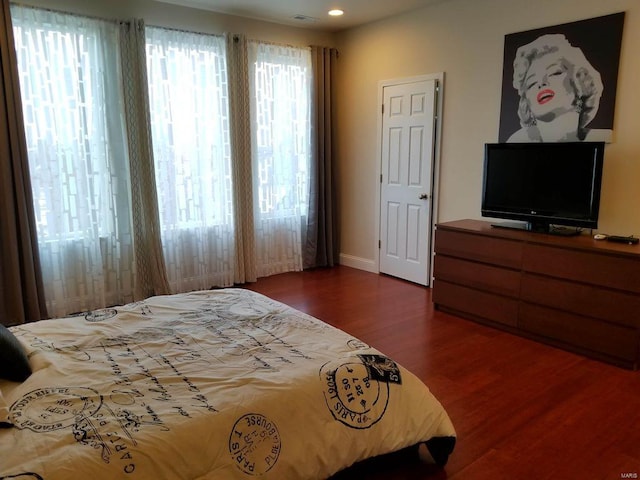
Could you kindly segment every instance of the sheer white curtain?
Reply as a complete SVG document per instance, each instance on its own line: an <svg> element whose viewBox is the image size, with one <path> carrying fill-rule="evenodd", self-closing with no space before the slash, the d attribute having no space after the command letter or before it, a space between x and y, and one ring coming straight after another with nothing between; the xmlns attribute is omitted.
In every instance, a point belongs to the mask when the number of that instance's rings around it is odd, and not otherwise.
<svg viewBox="0 0 640 480"><path fill-rule="evenodd" d="M148 80L153 151L155 161L162 241L169 283L173 291L180 292L233 284L234 271L234 243L233 204L229 130L229 107L224 37L185 32L147 26L146 32Z"/></svg>
<svg viewBox="0 0 640 480"><path fill-rule="evenodd" d="M252 42L240 49L226 48L225 37L146 27L146 63L150 121L162 245L170 289L176 292L232 285L234 280L303 269L302 247L309 192L311 88L312 71L310 49ZM53 316L132 301L137 280L131 208L131 184L118 35L117 23L14 5L12 11L40 256L48 311ZM252 119L241 129L231 124L227 62L227 53L245 81L234 85L234 111ZM242 176L231 159L239 141L248 148ZM126 60L145 63L143 55L129 55ZM232 150L230 130L236 133Z"/></svg>
<svg viewBox="0 0 640 480"><path fill-rule="evenodd" d="M252 146L254 189L254 207L257 265L258 276L265 276L288 271L298 271L303 269L302 247L303 233L306 228L306 215L308 207L309 175L311 152L310 121L311 107L311 52L309 48L301 48L251 41L249 45L249 53L252 123Z"/></svg>
<svg viewBox="0 0 640 480"><path fill-rule="evenodd" d="M134 278L127 157L124 139L116 27L115 23L13 5L11 9L17 55L38 240L48 313L54 316L131 301Z"/></svg>

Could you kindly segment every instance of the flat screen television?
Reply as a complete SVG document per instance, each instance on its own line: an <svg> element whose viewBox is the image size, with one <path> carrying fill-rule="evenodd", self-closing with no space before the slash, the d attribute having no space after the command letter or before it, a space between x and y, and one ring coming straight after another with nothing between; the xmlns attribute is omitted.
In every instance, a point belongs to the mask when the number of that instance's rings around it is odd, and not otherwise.
<svg viewBox="0 0 640 480"><path fill-rule="evenodd" d="M531 231L564 234L579 233L579 228L597 229L599 210L604 152L604 142L563 142L559 143L489 143L485 145L481 214L485 217L516 220L526 223L498 223L493 226L527 229ZM578 228L567 229L567 226Z"/></svg>

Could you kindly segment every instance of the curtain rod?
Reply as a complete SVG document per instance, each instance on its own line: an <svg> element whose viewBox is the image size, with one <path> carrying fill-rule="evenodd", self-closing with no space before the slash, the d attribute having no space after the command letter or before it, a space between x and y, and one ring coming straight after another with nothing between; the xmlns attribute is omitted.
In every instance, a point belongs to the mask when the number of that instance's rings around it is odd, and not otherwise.
<svg viewBox="0 0 640 480"><path fill-rule="evenodd" d="M171 31L185 33L214 36L223 38L224 34L205 32L192 30L183 29L174 27L169 27L161 25L149 24L145 23L146 26L152 28L156 28Z"/></svg>
<svg viewBox="0 0 640 480"><path fill-rule="evenodd" d="M10 4L26 8L45 11L57 14L61 14L94 20L121 24L130 22L135 19L127 19L109 18L55 9L48 7L42 7L29 4L23 1L18 0L16 1L11 1ZM145 26L173 31L177 32L190 33L220 37L224 37L226 33L214 33L190 30L153 24L147 24L145 20ZM292 48L312 48L308 45L304 46L275 42L258 40L259 39L248 39L248 41L262 44ZM240 34L231 34L234 39Z"/></svg>
<svg viewBox="0 0 640 480"><path fill-rule="evenodd" d="M276 42L266 41L255 39L250 39L247 41L254 43L259 43L264 45L268 45L281 47L294 48L312 48L309 46L304 46L294 45Z"/></svg>
<svg viewBox="0 0 640 480"><path fill-rule="evenodd" d="M9 1L10 5L13 5L34 10L39 10L57 14L69 15L71 16L84 18L94 20L117 23L120 20L112 18L100 17L99 16L67 11L55 9L53 8L34 5L19 0L17 1Z"/></svg>

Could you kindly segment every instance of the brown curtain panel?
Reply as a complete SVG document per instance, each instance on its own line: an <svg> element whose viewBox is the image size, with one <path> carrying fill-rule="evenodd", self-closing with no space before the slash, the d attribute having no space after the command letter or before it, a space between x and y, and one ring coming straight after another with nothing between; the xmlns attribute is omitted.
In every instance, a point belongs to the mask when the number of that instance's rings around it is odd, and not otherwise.
<svg viewBox="0 0 640 480"><path fill-rule="evenodd" d="M152 143L150 127L150 118L147 85L144 20L139 19L120 23L120 41L127 136L131 181L132 216L133 220L136 273L136 284L134 288L134 295L137 301L153 295L169 294L170 290L162 248Z"/></svg>
<svg viewBox="0 0 640 480"><path fill-rule="evenodd" d="M13 325L41 319L47 317L39 260L29 172L20 96L19 84L11 21L8 0L0 0L2 2L0 12L0 152L0 324Z"/></svg>
<svg viewBox="0 0 640 480"><path fill-rule="evenodd" d="M312 92L312 133L313 151L310 184L309 206L303 264L304 268L331 266L339 264L338 224L336 213L335 170L336 154L333 140L334 132L334 101L335 76L338 53L337 49L317 46L312 46L313 87Z"/></svg>
<svg viewBox="0 0 640 480"><path fill-rule="evenodd" d="M249 92L249 73L247 55L247 38L243 35L226 34L227 63L229 83L230 125L232 161L232 170L234 213L235 243L235 283L255 282L257 278L257 268L255 256L255 238L253 204L253 187L251 147L251 126L250 101L249 96L244 92Z"/></svg>

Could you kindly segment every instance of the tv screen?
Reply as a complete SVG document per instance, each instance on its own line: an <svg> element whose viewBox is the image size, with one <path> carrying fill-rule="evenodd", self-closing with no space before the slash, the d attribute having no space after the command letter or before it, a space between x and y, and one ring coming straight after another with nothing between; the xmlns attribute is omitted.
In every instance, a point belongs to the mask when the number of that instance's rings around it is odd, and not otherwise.
<svg viewBox="0 0 640 480"><path fill-rule="evenodd" d="M604 142L563 142L559 143L490 143L485 145L483 184L481 214L486 217L518 220L528 223L514 226L534 231L553 232L555 226L570 226L584 228L597 228L604 152Z"/></svg>

